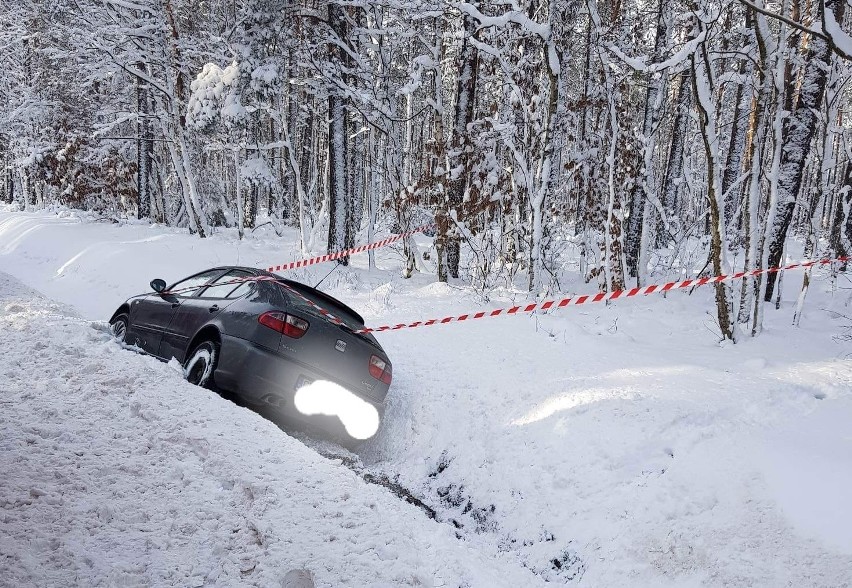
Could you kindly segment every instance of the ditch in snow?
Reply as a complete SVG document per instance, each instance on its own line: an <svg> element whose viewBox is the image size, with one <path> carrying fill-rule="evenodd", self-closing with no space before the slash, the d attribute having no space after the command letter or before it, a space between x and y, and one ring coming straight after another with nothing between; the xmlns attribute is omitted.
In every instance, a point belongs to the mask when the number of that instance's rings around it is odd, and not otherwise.
<svg viewBox="0 0 852 588"><path fill-rule="evenodd" d="M540 543L558 542L558 538L543 527L539 535L533 538L519 538L502 528L494 518L496 508L494 504L484 505L475 504L463 485L450 482L442 483L442 476L450 467L453 460L446 451L441 454L428 474L428 485L434 492L433 496L425 496L401 484L398 475L372 471L364 464L359 456L345 448L330 441L315 438L285 430L287 434L294 436L323 457L347 467L367 483L383 487L402 500L420 509L428 518L453 527L455 536L459 541L467 541L473 536L485 536L496 541L498 551L512 554L521 565L548 582L580 581L586 570L586 563L571 546L572 541L568 540L558 556L545 561L532 561L521 552L521 548L531 547Z"/></svg>

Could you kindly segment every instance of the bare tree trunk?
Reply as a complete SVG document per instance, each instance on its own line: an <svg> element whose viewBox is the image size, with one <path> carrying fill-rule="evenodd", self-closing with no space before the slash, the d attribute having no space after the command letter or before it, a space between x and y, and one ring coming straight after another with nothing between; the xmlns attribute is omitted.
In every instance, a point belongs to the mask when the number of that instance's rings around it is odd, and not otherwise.
<svg viewBox="0 0 852 588"><path fill-rule="evenodd" d="M626 247L626 262L628 274L637 279L637 285L641 283L645 269L643 265L642 245L645 235L645 213L650 192L655 189L653 157L656 145L655 134L660 121L662 101L665 90L665 76L652 74L646 91L643 124L640 140L642 148L641 159L639 163L639 174L631 195L625 243ZM659 0L653 59L655 63L662 60L668 38L669 16L669 0Z"/></svg>
<svg viewBox="0 0 852 588"><path fill-rule="evenodd" d="M243 214L245 228L251 229L255 228L256 224L257 210L258 206L259 188L257 182L250 182L249 186L248 195L244 202L244 216Z"/></svg>
<svg viewBox="0 0 852 588"><path fill-rule="evenodd" d="M311 231L310 220L308 216L308 211L309 205L307 196L305 192L302 180L302 170L296 158L295 151L290 133L286 125L282 125L282 131L286 145L285 149L287 156L293 180L293 187L295 191L295 202L297 203L298 217L301 241L300 245L303 254L307 254L310 246L310 235Z"/></svg>
<svg viewBox="0 0 852 588"><path fill-rule="evenodd" d="M764 161L769 123L769 111L772 101L774 87L768 78L769 59L768 50L761 35L756 34L755 38L760 51L761 59L759 66L754 70L757 77L757 95L752 103L750 119L750 128L747 135L750 139L748 158L750 174L742 215L742 231L745 253L744 270L749 271L760 267L761 257L758 252L759 237L756 233L759 225L759 206L761 198L761 172L764 166ZM759 282L753 277L746 277L742 280L738 320L738 324L748 323L756 301L759 297ZM752 12L750 9L748 22L753 26Z"/></svg>
<svg viewBox="0 0 852 588"><path fill-rule="evenodd" d="M780 264L784 244L802 183L805 164L817 122L816 112L822 101L832 54L827 43L818 36L810 40L798 102L789 118L782 156L780 174L778 184L778 213L773 222L768 251L768 266L773 267ZM825 10L833 9L836 21L842 22L845 4L843 0L827 0ZM774 273L769 273L767 279L764 300L768 302L772 300L773 290L776 278Z"/></svg>
<svg viewBox="0 0 852 588"><path fill-rule="evenodd" d="M238 219L237 222L238 235L240 240L244 237L245 221L245 206L242 188L242 180L240 172L240 149L236 146L233 150L234 170L235 175L234 179L236 203Z"/></svg>
<svg viewBox="0 0 852 588"><path fill-rule="evenodd" d="M804 258L808 259L812 258L816 250L817 240L816 221L815 216L821 190L814 188L808 198L808 230L806 244L804 252ZM798 327L799 325L806 296L809 289L812 267L809 267L804 270L802 287L796 305L793 318L793 324ZM817 186L822 186L823 182L823 175L821 166L818 166ZM824 155L831 156L825 152L826 147L824 146ZM830 141L825 140L825 144L830 144ZM779 280L779 294L780 292L780 278Z"/></svg>
<svg viewBox="0 0 852 588"><path fill-rule="evenodd" d="M768 126L767 134L771 128L771 162L768 175L769 183L764 202L759 205L765 212L759 216L758 226L754 229L757 248L755 262L758 268L767 268L767 251L769 234L778 205L778 187L783 145L783 123L786 111L784 107L787 89L784 84L787 56L784 46L787 36L787 25L781 22L777 43L772 40L770 29L764 15L755 12L751 15L755 22L755 33L764 69L764 84L771 85L771 91L767 88L767 95L771 102L767 109L772 115L772 124ZM763 275L759 275L754 278L755 288L753 304L751 335L756 336L762 331L764 307L761 294ZM786 0L782 5L782 14L786 9ZM770 60L769 48L772 48Z"/></svg>
<svg viewBox="0 0 852 588"><path fill-rule="evenodd" d="M15 190L14 177L11 165L7 166L5 171L4 178L6 185L5 199L6 203L11 204L14 202L15 196Z"/></svg>
<svg viewBox="0 0 852 588"><path fill-rule="evenodd" d="M714 87L713 72L706 40L690 58L692 63L693 83L699 115L699 122L706 156L708 185L707 200L710 216L711 242L711 259L714 275L721 275L724 269L723 262L726 250L725 235L721 216L722 202L721 185L715 106L713 99ZM731 323L728 285L717 282L715 286L717 313L718 322L723 338L735 341L735 326Z"/></svg>
<svg viewBox="0 0 852 588"><path fill-rule="evenodd" d="M850 212L852 200L852 161L846 163L844 176L837 192L829 236L829 248L833 257L848 257L852 251L852 216ZM844 267L848 264L844 263Z"/></svg>
<svg viewBox="0 0 852 588"><path fill-rule="evenodd" d="M167 66L165 74L167 79L166 85L169 92L166 108L171 120L170 128L164 126L175 171L181 183L185 209L189 219L190 230L197 233L202 238L206 238L206 228L201 216L201 209L198 194L196 180L192 167L189 149L185 134L185 118L181 111L185 94L184 76L182 66L182 59L179 47L179 34L171 0L160 0L160 7L163 18L162 27L162 42Z"/></svg>
<svg viewBox="0 0 852 588"><path fill-rule="evenodd" d="M722 192L724 196L724 223L726 228L730 225L738 208L741 204L743 189L742 185L735 188L734 184L741 175L747 135L748 121L744 114L749 112L752 99L751 76L752 62L739 61L739 73L747 77L750 82L742 83L737 86L731 132L727 156L727 160L722 180Z"/></svg>
<svg viewBox="0 0 852 588"><path fill-rule="evenodd" d="M380 140L376 129L371 128L369 132L369 138L367 142L367 154L368 186L365 201L367 221L367 243L373 243L378 210L378 197L381 187L380 174L381 167L378 163L380 150L378 144ZM371 248L368 252L368 267L370 270L375 269L375 251Z"/></svg>
<svg viewBox="0 0 852 588"><path fill-rule="evenodd" d="M305 200L305 202L308 206L308 210L312 210L311 201L312 196L316 193L315 177L315 168L317 156L315 145L317 130L316 132L315 117L310 115L304 123L304 127L301 136L301 145L298 152L298 162ZM293 149L295 149L297 138L295 135L291 135L289 140ZM302 244L305 247L310 248L312 244L310 238ZM296 158L297 154L294 153L291 157Z"/></svg>
<svg viewBox="0 0 852 588"><path fill-rule="evenodd" d="M432 49L432 55L435 65L434 85L432 89L433 99L433 113L434 165L431 171L434 183L433 190L440 204L435 207L435 218L436 232L434 242L436 253L436 268L438 281L446 283L448 278L446 260L447 237L449 229L449 221L447 217L446 190L449 169L443 120L445 112L443 97L443 72L441 64L444 57L443 37L444 23L444 16L436 16L434 20L434 45Z"/></svg>
<svg viewBox="0 0 852 588"><path fill-rule="evenodd" d="M447 215L455 214L460 219L461 208L470 173L470 152L472 148L470 144L467 127L473 120L478 76L478 59L477 50L470 41L476 29L476 23L470 15L464 14L462 18L464 29L461 48L459 54L460 65L456 87L456 100L452 131L450 162L452 166L447 184ZM448 221L442 229L448 234L446 238L447 266L450 275L455 278L459 277L460 248L460 240L458 235L450 229ZM438 230L442 230L440 220Z"/></svg>
<svg viewBox="0 0 852 588"><path fill-rule="evenodd" d="M831 184L831 171L836 167L835 144L835 135L832 128L839 115L839 95L845 82L843 72L836 62L830 72L824 97L825 117L822 127L822 144L821 155L815 163L816 171L814 182L814 187L810 190L808 205L805 210L806 216L805 220L807 237L804 255L806 259L812 259L817 251L819 234L818 229L820 219L817 213L818 207L824 195L833 191ZM792 323L798 327L800 323L804 304L811 280L812 266L804 270L802 287L797 302Z"/></svg>
<svg viewBox="0 0 852 588"><path fill-rule="evenodd" d="M605 271L606 291L624 290L625 285L624 262L623 224L621 193L616 184L622 185L616 178L618 169L617 152L620 139L620 124L617 113L614 91L609 91L609 123L611 131L610 140L608 190L607 210L604 245L604 249L601 253Z"/></svg>
<svg viewBox="0 0 852 588"><path fill-rule="evenodd" d="M347 230L351 217L350 200L348 192L349 186L347 169L349 140L347 134L345 99L337 88L331 87L328 99L328 151L329 173L328 188L329 216L328 253L346 249L347 240ZM338 42L344 43L348 35L348 29L345 12L342 6L331 3L329 7L329 22ZM330 43L330 57L332 61L340 64L346 61L342 49ZM348 266L349 258L347 256L339 259L338 263Z"/></svg>
<svg viewBox="0 0 852 588"><path fill-rule="evenodd" d="M302 229L304 214L304 191L302 186L297 186L297 182L301 183L301 178L297 178L301 171L294 163L297 159L293 152L296 148L298 137L297 131L299 119L299 89L291 83L288 87L287 106L287 118L285 123L281 125L287 145L285 150L291 173L286 175L283 184L286 216L292 222L295 216L293 213L297 210L300 230ZM288 55L288 76L290 80L295 80L297 75L295 51L291 48ZM302 245L303 251L307 244L303 240Z"/></svg>
<svg viewBox="0 0 852 588"><path fill-rule="evenodd" d="M531 261L530 265L529 288L536 295L542 292L544 285L543 277L544 269L543 250L544 226L544 204L552 188L554 180L552 171L554 156L554 140L557 112L560 102L560 93L561 60L555 44L557 40L552 37L544 46L543 60L547 67L548 83L548 91L545 120L543 121L544 133L540 147L543 152L536 174L538 180L534 196L531 200L532 224ZM550 4L550 16L553 26L562 16L555 14L555 3ZM558 29L554 26L551 30Z"/></svg>
<svg viewBox="0 0 852 588"><path fill-rule="evenodd" d="M589 179L586 173L587 167L583 166L579 172L576 187L575 216L575 235L588 233L588 217L586 207L589 188ZM584 104L588 104L591 98L594 85L592 77L592 47L597 41L597 32L592 19L588 17L585 37L584 76L584 86L582 98ZM581 110L578 137L577 141L580 148L586 148L588 140L588 132L591 104ZM581 269L583 264L582 259L585 255L581 252Z"/></svg>
<svg viewBox="0 0 852 588"><path fill-rule="evenodd" d="M331 95L329 99L329 123L328 127L329 141L328 151L329 171L328 189L329 197L329 223L328 252L333 252L344 249L346 240L345 235L349 205L347 194L346 152L347 146L344 99L336 95ZM340 260L341 264L348 265L348 256Z"/></svg>
<svg viewBox="0 0 852 588"><path fill-rule="evenodd" d="M148 95L148 84L136 77L137 103L136 145L137 155L137 195L138 199L137 218L142 219L151 217L151 184L150 180L153 145L153 138L151 134L149 116L150 105ZM145 70L144 64L140 63L136 66L141 70Z"/></svg>
<svg viewBox="0 0 852 588"><path fill-rule="evenodd" d="M413 195L415 155L416 151L415 144L415 129L413 113L413 96L409 93L405 98L405 124L403 158L400 162L398 157L394 158L394 166L397 171L396 193L400 204L397 211L401 231L407 231L411 226L411 212L410 205ZM402 276L407 279L411 277L416 266L416 261L413 256L413 250L407 238L403 242L403 254L405 259Z"/></svg>
<svg viewBox="0 0 852 588"><path fill-rule="evenodd" d="M678 75L678 89L675 107L676 113L671 139L671 145L668 155L666 169L662 185L663 205L666 214L673 218L678 203L679 186L683 180L684 154L686 133L689 122L691 99L692 97L688 71L684 71ZM656 246L661 247L667 245L668 239L673 237L666 228L662 218L657 231Z"/></svg>

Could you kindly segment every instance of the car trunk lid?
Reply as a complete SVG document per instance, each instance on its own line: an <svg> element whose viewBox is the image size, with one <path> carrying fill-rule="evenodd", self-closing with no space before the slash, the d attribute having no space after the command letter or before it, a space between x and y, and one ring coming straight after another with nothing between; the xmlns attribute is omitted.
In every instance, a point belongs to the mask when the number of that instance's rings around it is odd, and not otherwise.
<svg viewBox="0 0 852 588"><path fill-rule="evenodd" d="M371 334L355 333L359 329L364 327L359 315L342 303L324 294L318 296L317 291L300 284L286 283L282 285L289 302L287 312L307 321L309 326L303 335L295 338L282 334L279 351L292 359L317 367L339 383L353 392L365 395L372 400L382 402L389 386L372 375L370 368L373 355L385 363L389 374L392 365L381 347Z"/></svg>

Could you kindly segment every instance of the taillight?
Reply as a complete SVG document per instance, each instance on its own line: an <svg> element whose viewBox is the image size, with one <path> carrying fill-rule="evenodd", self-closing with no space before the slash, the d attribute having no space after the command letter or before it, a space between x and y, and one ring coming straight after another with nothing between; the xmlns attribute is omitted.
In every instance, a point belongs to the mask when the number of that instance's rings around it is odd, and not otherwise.
<svg viewBox="0 0 852 588"><path fill-rule="evenodd" d="M372 355L369 364L369 372L372 377L386 384L390 385L392 380L392 366L377 356Z"/></svg>
<svg viewBox="0 0 852 588"><path fill-rule="evenodd" d="M289 337L297 339L303 336L309 328L309 323L301 318L281 312L275 311L270 311L259 316L258 321L260 324L279 332Z"/></svg>

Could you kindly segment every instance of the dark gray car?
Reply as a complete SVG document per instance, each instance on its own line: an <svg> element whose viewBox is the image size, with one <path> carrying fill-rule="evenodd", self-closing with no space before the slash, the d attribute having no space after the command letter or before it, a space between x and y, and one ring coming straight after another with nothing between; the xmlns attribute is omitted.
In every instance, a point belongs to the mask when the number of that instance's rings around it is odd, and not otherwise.
<svg viewBox="0 0 852 588"><path fill-rule="evenodd" d="M372 334L355 332L364 327L364 320L347 305L316 289L262 270L244 267L221 267L203 271L167 287L163 280L152 280L153 293L131 297L109 319L114 333L122 340L166 361L175 358L183 365L186 378L192 383L233 393L247 404L272 409L274 414L321 428L341 438L363 439L373 435L384 410L384 401L392 379L392 364Z"/></svg>

